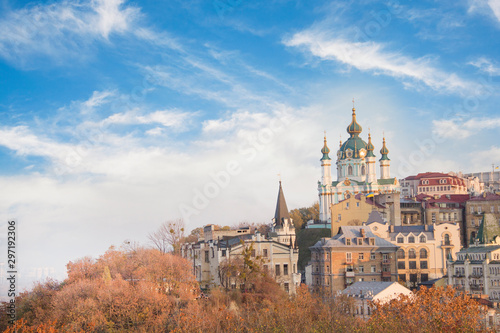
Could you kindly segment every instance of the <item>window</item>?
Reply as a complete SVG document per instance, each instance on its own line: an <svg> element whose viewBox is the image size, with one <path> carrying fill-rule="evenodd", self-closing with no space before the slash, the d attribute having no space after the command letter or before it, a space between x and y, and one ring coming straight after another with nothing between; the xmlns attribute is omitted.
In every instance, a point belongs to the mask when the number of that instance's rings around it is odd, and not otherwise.
<svg viewBox="0 0 500 333"><path fill-rule="evenodd" d="M288 275L288 264L284 264L283 267L283 275Z"/></svg>
<svg viewBox="0 0 500 333"><path fill-rule="evenodd" d="M353 169L351 165L349 165L348 168L348 175L352 175L353 173Z"/></svg>
<svg viewBox="0 0 500 333"><path fill-rule="evenodd" d="M428 281L428 274L421 274L421 282L424 282Z"/></svg>
<svg viewBox="0 0 500 333"><path fill-rule="evenodd" d="M414 249L410 249L408 252L410 260L411 259L417 258L416 257L416 251Z"/></svg>
<svg viewBox="0 0 500 333"><path fill-rule="evenodd" d="M371 265L371 273L376 273L376 265Z"/></svg>
<svg viewBox="0 0 500 333"><path fill-rule="evenodd" d="M275 266L275 274L276 276L280 276L280 266L281 265L277 264ZM318 267L316 267L316 271L318 271Z"/></svg>
<svg viewBox="0 0 500 333"><path fill-rule="evenodd" d="M358 268L358 272L360 273L364 273L364 266L362 265L361 264Z"/></svg>
<svg viewBox="0 0 500 333"><path fill-rule="evenodd" d="M365 165L362 165L361 170L361 174L364 175L365 175L366 171L366 169Z"/></svg>
<svg viewBox="0 0 500 333"><path fill-rule="evenodd" d="M348 263L352 262L352 253L347 252L346 255L346 262L348 262Z"/></svg>
<svg viewBox="0 0 500 333"><path fill-rule="evenodd" d="M420 268L423 269L428 269L428 262L426 261L420 261Z"/></svg>
<svg viewBox="0 0 500 333"><path fill-rule="evenodd" d="M226 257L226 250L222 250L222 257Z"/></svg>
<svg viewBox="0 0 500 333"><path fill-rule="evenodd" d="M346 205L346 209L349 209L349 202L347 202Z"/></svg>
<svg viewBox="0 0 500 333"><path fill-rule="evenodd" d="M406 274L399 274L399 281L402 282L406 282Z"/></svg>
<svg viewBox="0 0 500 333"><path fill-rule="evenodd" d="M251 253L251 257L255 257L256 255L256 250L254 249L252 249Z"/></svg>
<svg viewBox="0 0 500 333"><path fill-rule="evenodd" d="M474 206L470 206L470 213L473 214L474 212Z"/></svg>
<svg viewBox="0 0 500 333"><path fill-rule="evenodd" d="M415 237L413 236L409 236L408 239L408 243L415 243Z"/></svg>
<svg viewBox="0 0 500 333"><path fill-rule="evenodd" d="M370 245L374 246L375 244L375 239L373 238L371 238L369 239Z"/></svg>
<svg viewBox="0 0 500 333"><path fill-rule="evenodd" d="M341 221L341 214L338 214L338 221Z"/></svg>
<svg viewBox="0 0 500 333"><path fill-rule="evenodd" d="M364 260L364 253L359 253L359 260Z"/></svg>
<svg viewBox="0 0 500 333"><path fill-rule="evenodd" d="M432 213L432 223L436 223L436 213Z"/></svg>
<svg viewBox="0 0 500 333"><path fill-rule="evenodd" d="M284 283L284 290L287 292L289 292L289 283Z"/></svg>
<svg viewBox="0 0 500 333"><path fill-rule="evenodd" d="M397 239L397 243L404 243L404 237L403 236L399 236Z"/></svg>
<svg viewBox="0 0 500 333"><path fill-rule="evenodd" d="M478 210L477 208L478 213L482 213L482 206L478 206Z"/></svg>
<svg viewBox="0 0 500 333"><path fill-rule="evenodd" d="M358 201L356 204L357 207L360 207L360 203ZM492 206L492 208L493 208L493 207Z"/></svg>
<svg viewBox="0 0 500 333"><path fill-rule="evenodd" d="M363 245L363 239L361 238L357 238L358 242L358 245Z"/></svg>
<svg viewBox="0 0 500 333"><path fill-rule="evenodd" d="M346 238L346 245L351 245L351 239L350 238Z"/></svg>
<svg viewBox="0 0 500 333"><path fill-rule="evenodd" d="M205 251L205 263L209 263L210 262L209 259L209 251Z"/></svg>
<svg viewBox="0 0 500 333"><path fill-rule="evenodd" d="M420 244L421 243L425 243L426 241L426 239L424 235L421 235L419 239Z"/></svg>
<svg viewBox="0 0 500 333"><path fill-rule="evenodd" d="M420 258L424 258L423 259L427 258L427 250L425 249L420 249Z"/></svg>
<svg viewBox="0 0 500 333"><path fill-rule="evenodd" d="M370 256L370 260L375 260L376 258L376 254L375 253L371 253Z"/></svg>
<svg viewBox="0 0 500 333"><path fill-rule="evenodd" d="M405 262L403 261L398 261L398 269L403 269L407 268L405 266Z"/></svg>
<svg viewBox="0 0 500 333"><path fill-rule="evenodd" d="M267 249L263 249L263 257L268 257L268 250Z"/></svg>
<svg viewBox="0 0 500 333"><path fill-rule="evenodd" d="M296 273L296 264L293 264L293 273Z"/></svg>
<svg viewBox="0 0 500 333"><path fill-rule="evenodd" d="M405 251L403 249L399 249L397 252L397 258L400 259L405 259Z"/></svg>
<svg viewBox="0 0 500 333"><path fill-rule="evenodd" d="M409 261L409 269L415 269L417 268L416 261Z"/></svg>
<svg viewBox="0 0 500 333"><path fill-rule="evenodd" d="M449 234L445 234L444 237L444 244L446 245L450 245L450 238Z"/></svg>

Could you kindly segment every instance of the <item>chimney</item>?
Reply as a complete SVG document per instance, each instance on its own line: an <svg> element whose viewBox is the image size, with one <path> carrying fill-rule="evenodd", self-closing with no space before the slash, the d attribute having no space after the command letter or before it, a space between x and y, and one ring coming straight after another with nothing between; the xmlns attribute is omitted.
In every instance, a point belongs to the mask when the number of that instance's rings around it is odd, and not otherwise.
<svg viewBox="0 0 500 333"><path fill-rule="evenodd" d="M363 228L360 229L361 235L363 238L366 236L365 229Z"/></svg>

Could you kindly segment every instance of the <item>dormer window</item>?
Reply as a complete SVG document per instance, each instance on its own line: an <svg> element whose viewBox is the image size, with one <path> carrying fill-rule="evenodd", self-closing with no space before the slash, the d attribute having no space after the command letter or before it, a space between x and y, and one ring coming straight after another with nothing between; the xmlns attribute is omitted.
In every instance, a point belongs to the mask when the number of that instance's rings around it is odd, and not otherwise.
<svg viewBox="0 0 500 333"><path fill-rule="evenodd" d="M351 239L350 238L346 238L345 241L346 241L346 245L351 245Z"/></svg>
<svg viewBox="0 0 500 333"><path fill-rule="evenodd" d="M361 238L358 238L358 245L363 245L363 238L359 237Z"/></svg>
<svg viewBox="0 0 500 333"><path fill-rule="evenodd" d="M415 243L415 237L413 236L409 236L408 239L408 243Z"/></svg>
<svg viewBox="0 0 500 333"><path fill-rule="evenodd" d="M373 246L375 245L375 237L374 239L373 237L369 239L370 245Z"/></svg>
<svg viewBox="0 0 500 333"><path fill-rule="evenodd" d="M426 242L426 238L425 235L421 235L419 241L421 243L425 243Z"/></svg>

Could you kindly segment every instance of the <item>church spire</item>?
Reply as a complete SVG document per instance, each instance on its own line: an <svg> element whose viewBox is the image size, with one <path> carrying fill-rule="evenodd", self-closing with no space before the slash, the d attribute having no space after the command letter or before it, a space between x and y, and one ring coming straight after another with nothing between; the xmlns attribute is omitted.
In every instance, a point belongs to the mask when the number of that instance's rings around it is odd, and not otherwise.
<svg viewBox="0 0 500 333"><path fill-rule="evenodd" d="M281 181L279 181L279 190L276 209L275 214L274 221L276 225L283 225L284 223L284 219L290 219L290 217L286 203L281 184Z"/></svg>
<svg viewBox="0 0 500 333"><path fill-rule="evenodd" d="M347 132L352 136L350 137L357 137L362 131L362 127L357 123L356 118L356 111L354 107L352 109L352 120L350 124L347 128Z"/></svg>
<svg viewBox="0 0 500 333"><path fill-rule="evenodd" d="M321 160L330 160L329 154L330 150L327 145L326 132L325 130L324 142L324 146L321 150L323 156Z"/></svg>
<svg viewBox="0 0 500 333"><path fill-rule="evenodd" d="M369 133L368 136L368 142L366 150L367 150L367 154L366 157L375 157L374 152L373 154L374 148L374 147L371 140L371 133Z"/></svg>
<svg viewBox="0 0 500 333"><path fill-rule="evenodd" d="M389 151L386 146L385 136L383 139L383 146L381 150L380 149L380 154L381 152L382 156L380 160L390 160L387 155L388 155Z"/></svg>

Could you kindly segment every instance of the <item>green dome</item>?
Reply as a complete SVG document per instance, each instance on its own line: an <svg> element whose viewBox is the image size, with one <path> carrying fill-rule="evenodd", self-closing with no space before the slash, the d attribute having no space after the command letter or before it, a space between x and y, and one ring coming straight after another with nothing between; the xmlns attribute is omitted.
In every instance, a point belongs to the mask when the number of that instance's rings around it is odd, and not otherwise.
<svg viewBox="0 0 500 333"><path fill-rule="evenodd" d="M350 124L347 128L347 132L352 136L350 137L357 136L362 132L362 127L357 123L356 119L355 108L353 108L352 111L352 120Z"/></svg>
<svg viewBox="0 0 500 333"><path fill-rule="evenodd" d="M327 145L326 135L324 138L324 146L321 150L323 156L321 160L330 160L329 154L330 150Z"/></svg>
<svg viewBox="0 0 500 333"><path fill-rule="evenodd" d="M359 154L359 150L362 149L366 149L367 145L366 142L359 137L355 136L350 138L345 142L343 144L340 148L339 151L342 155L339 159L343 159L347 158L347 153L348 149L352 150L352 157L350 158L360 158Z"/></svg>
<svg viewBox="0 0 500 333"><path fill-rule="evenodd" d="M371 141L371 135L369 132L367 148L367 157L375 157L374 152L373 154L374 148L374 147Z"/></svg>
<svg viewBox="0 0 500 333"><path fill-rule="evenodd" d="M383 139L383 146L381 150L380 149L380 154L381 152L382 156L380 160L390 160L387 155L388 155L389 151L386 146L385 136Z"/></svg>

